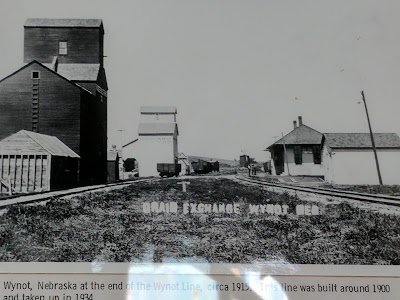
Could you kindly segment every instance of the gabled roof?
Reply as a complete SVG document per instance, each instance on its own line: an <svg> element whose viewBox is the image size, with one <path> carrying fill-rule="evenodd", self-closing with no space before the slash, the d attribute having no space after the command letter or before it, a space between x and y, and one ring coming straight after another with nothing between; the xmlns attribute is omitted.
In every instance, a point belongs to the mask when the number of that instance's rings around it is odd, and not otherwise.
<svg viewBox="0 0 400 300"><path fill-rule="evenodd" d="M30 62L26 64L25 64L20 68L11 74L7 76L0 80L0 83L8 78L9 78L21 71L29 66L33 64L36 64L48 70L54 74L58 76L71 84L93 95L93 93L81 86L77 84L66 78L60 74L51 69L51 64L43 64L35 60L34 60Z"/></svg>
<svg viewBox="0 0 400 300"><path fill-rule="evenodd" d="M20 131L0 141L0 151L15 154L21 153L36 152L46 152L54 156L80 158L78 154L77 154L62 142L56 137L37 133L25 130L20 130Z"/></svg>
<svg viewBox="0 0 400 300"><path fill-rule="evenodd" d="M173 106L141 106L140 111L141 114L176 114L177 112L177 108Z"/></svg>
<svg viewBox="0 0 400 300"><path fill-rule="evenodd" d="M55 71L62 76L71 81L97 81L100 69L100 64L80 64L72 63L70 64L58 64ZM42 64L51 69L52 69L52 64Z"/></svg>
<svg viewBox="0 0 400 300"><path fill-rule="evenodd" d="M312 145L321 144L323 134L303 124L294 129L282 138L277 141L273 144L266 148L269 149L276 145L283 145L283 141L286 145Z"/></svg>
<svg viewBox="0 0 400 300"><path fill-rule="evenodd" d="M138 133L140 135L173 135L176 131L178 134L177 124L175 123L141 123L139 124Z"/></svg>
<svg viewBox="0 0 400 300"><path fill-rule="evenodd" d="M358 149L363 148L372 148L371 138L369 133L324 133L324 141L331 148L354 148ZM400 148L400 140L399 136L395 133L373 133L376 148Z"/></svg>
<svg viewBox="0 0 400 300"><path fill-rule="evenodd" d="M41 18L28 18L25 23L23 27L81 27L94 28L98 28L102 26L102 20L100 19L61 19Z"/></svg>

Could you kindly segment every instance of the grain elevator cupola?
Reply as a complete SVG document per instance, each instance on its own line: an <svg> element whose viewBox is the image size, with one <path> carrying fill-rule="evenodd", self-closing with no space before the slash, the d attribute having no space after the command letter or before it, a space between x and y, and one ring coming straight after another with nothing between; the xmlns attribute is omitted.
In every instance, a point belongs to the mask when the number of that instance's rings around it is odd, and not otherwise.
<svg viewBox="0 0 400 300"><path fill-rule="evenodd" d="M36 60L42 63L51 63L56 55L59 59L59 63L96 64L103 66L104 48L104 31L103 24L101 19L51 19L29 18L24 25L24 62L27 63L33 60Z"/></svg>
<svg viewBox="0 0 400 300"><path fill-rule="evenodd" d="M98 95L102 101L106 101L108 87L104 67L104 29L102 19L48 19L28 18L24 25L24 63L27 64L35 60L56 72L67 79Z"/></svg>

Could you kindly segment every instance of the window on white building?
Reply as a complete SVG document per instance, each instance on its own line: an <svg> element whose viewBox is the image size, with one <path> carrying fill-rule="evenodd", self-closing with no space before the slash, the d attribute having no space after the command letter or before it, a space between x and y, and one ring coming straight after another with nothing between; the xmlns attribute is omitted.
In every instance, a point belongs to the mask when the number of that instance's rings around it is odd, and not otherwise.
<svg viewBox="0 0 400 300"><path fill-rule="evenodd" d="M295 164L302 164L302 147L298 145L295 145L294 148L294 152Z"/></svg>

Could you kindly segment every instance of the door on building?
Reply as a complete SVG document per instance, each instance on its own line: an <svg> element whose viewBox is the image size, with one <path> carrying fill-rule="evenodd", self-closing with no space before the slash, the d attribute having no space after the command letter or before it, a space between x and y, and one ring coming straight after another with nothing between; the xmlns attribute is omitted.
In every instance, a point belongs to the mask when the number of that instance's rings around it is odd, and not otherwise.
<svg viewBox="0 0 400 300"><path fill-rule="evenodd" d="M275 149L274 154L274 163L275 167L276 175L279 175L284 172L284 155L283 146L282 149L280 148Z"/></svg>

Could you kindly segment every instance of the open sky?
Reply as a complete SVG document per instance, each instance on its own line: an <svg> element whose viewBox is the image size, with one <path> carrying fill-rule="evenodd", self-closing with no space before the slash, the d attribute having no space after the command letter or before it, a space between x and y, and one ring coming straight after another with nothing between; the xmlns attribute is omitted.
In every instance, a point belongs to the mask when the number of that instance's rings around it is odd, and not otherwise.
<svg viewBox="0 0 400 300"><path fill-rule="evenodd" d="M293 122L299 115L303 116L303 123L321 132L369 132L364 107L358 103L361 99L360 91L364 89L374 132L400 132L400 98L399 94L400 72L400 2L396 0L375 1L369 0L245 0L71 0L65 1L43 0L0 0L0 79L22 66L23 54L23 25L28 17L67 18L102 18L105 29L105 66L108 79L108 132L109 146L135 139L139 120L139 108L143 105L174 105L178 108L179 153L234 159L245 153L263 162L270 156L263 149L273 143L278 136L293 129Z"/></svg>

